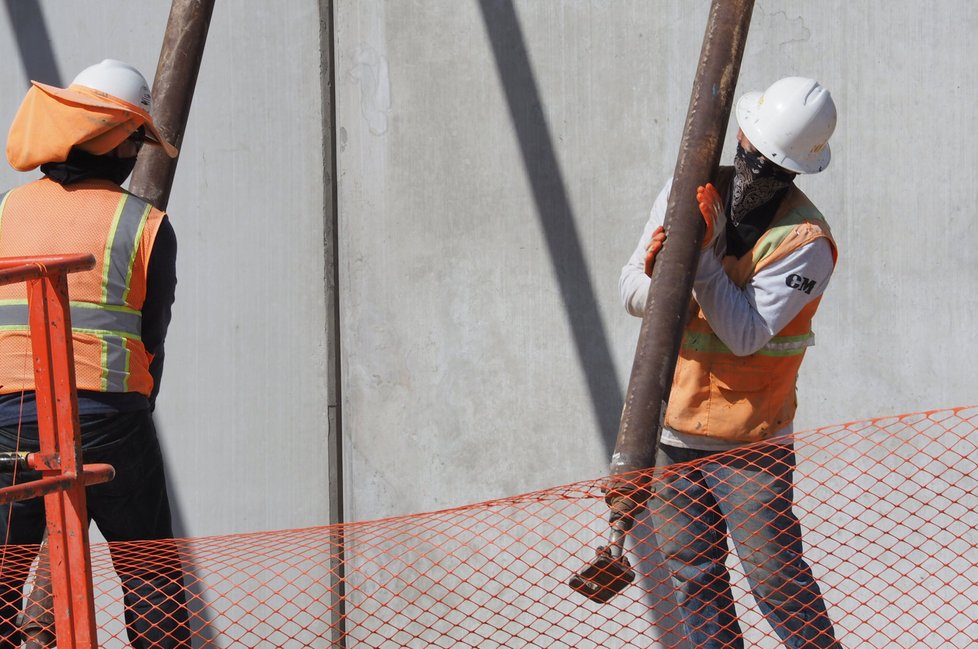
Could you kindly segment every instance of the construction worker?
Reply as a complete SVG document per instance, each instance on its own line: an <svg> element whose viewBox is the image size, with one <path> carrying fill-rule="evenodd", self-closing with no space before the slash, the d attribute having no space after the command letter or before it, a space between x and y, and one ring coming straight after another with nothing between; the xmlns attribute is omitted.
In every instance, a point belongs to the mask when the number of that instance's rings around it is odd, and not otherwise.
<svg viewBox="0 0 978 649"><path fill-rule="evenodd" d="M6 149L9 163L20 172L39 168L44 176L0 195L0 257L90 252L96 259L95 269L68 275L82 450L85 463L110 463L116 471L112 482L87 487L88 514L109 542L173 538L162 455L152 417L163 366L164 346L175 290L176 237L166 215L120 187L133 170L139 150L145 144L160 146L172 158L178 151L161 136L150 115L151 95L144 76L130 64L108 59L81 71L66 90L33 81L11 126ZM172 543L153 547L153 559L135 559L112 547L113 564L122 583L127 631L132 647L191 647L181 565ZM0 286L0 450L35 451L39 449L33 368L23 285ZM0 529L5 545L39 544L46 526L43 499L33 499L0 507ZM7 564L0 575L0 647L21 646L15 620L28 567ZM35 472L0 475L0 487L38 478Z"/></svg>
<svg viewBox="0 0 978 649"><path fill-rule="evenodd" d="M726 566L728 535L732 541L760 610L787 648L839 648L819 587L802 555L800 524L792 510L795 458L792 441L796 378L806 347L812 344L811 320L834 269L838 250L825 219L794 183L795 175L821 173L831 160L828 140L836 125L836 109L829 92L813 79L790 77L775 82L766 91L747 93L737 102L738 144L732 167L720 167L715 182L699 188L697 197L708 228L696 271L688 317L665 416L656 466L673 465L653 482L648 514L677 593L685 633L694 648L744 647ZM638 246L621 272L619 287L628 313L642 317L657 252L668 242L662 226L672 181L668 182L656 200Z"/></svg>

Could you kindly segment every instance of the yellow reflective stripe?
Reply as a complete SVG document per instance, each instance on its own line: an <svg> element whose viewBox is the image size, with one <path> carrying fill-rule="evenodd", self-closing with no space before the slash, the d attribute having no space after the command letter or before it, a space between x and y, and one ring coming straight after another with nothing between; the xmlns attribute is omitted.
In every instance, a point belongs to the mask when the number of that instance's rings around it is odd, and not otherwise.
<svg viewBox="0 0 978 649"><path fill-rule="evenodd" d="M810 206L800 205L795 207L779 221L771 226L761 237L754 246L752 256L755 266L777 248L793 230L796 226L807 221L813 221L824 222L824 218L818 210Z"/></svg>
<svg viewBox="0 0 978 649"><path fill-rule="evenodd" d="M127 193L120 199L110 227L103 256L102 291L102 302L111 305L124 305L128 297L134 262L144 227L151 208L149 203Z"/></svg>
<svg viewBox="0 0 978 649"><path fill-rule="evenodd" d="M687 331L682 342L682 348L691 351L702 353L715 353L732 354L729 348L714 334L703 332L697 332Z"/></svg>
<svg viewBox="0 0 978 649"><path fill-rule="evenodd" d="M141 313L125 307L107 307L85 303L70 303L73 334L89 335L96 338L100 347L100 390L106 392L129 392L129 378L131 359L128 341L141 342ZM0 331L10 331L29 332L27 301L5 300L0 302Z"/></svg>
<svg viewBox="0 0 978 649"><path fill-rule="evenodd" d="M101 391L108 392L127 392L130 366L130 354L124 338L108 335L100 337L101 349L101 375L100 379Z"/></svg>
<svg viewBox="0 0 978 649"><path fill-rule="evenodd" d="M774 337L758 352L764 355L775 356L787 356L803 354L806 348L814 345L814 334L810 332L811 333L795 336Z"/></svg>
<svg viewBox="0 0 978 649"><path fill-rule="evenodd" d="M129 251L129 258L125 266L126 272L124 284L125 288L123 295L121 297L121 304L126 304L131 287L132 275L137 252L144 228L147 222L151 207L150 203L144 202L143 208L139 218L134 222L137 224ZM135 202L135 198L131 197L128 202Z"/></svg>
<svg viewBox="0 0 978 649"><path fill-rule="evenodd" d="M806 348L814 344L814 333L810 333L794 336L776 336L772 338L754 354L765 356L790 356L803 354ZM719 337L712 333L687 331L682 342L682 349L700 353L727 354L732 354L731 350L727 347Z"/></svg>

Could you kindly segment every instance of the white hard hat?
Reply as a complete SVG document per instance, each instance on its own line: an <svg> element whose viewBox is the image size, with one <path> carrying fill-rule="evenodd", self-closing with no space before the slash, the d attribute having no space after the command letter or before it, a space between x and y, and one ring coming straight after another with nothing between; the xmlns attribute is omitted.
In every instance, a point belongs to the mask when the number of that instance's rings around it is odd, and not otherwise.
<svg viewBox="0 0 978 649"><path fill-rule="evenodd" d="M788 77L775 82L764 92L750 92L740 98L736 107L736 116L739 127L754 147L767 158L779 166L797 173L817 173L827 168L831 156L828 141L836 126L837 112L830 93L815 80L801 77Z"/></svg>
<svg viewBox="0 0 978 649"><path fill-rule="evenodd" d="M88 120L90 126L98 129L99 133L88 133L89 138L107 131L113 124L106 123L104 111L119 113L113 119L127 121L130 115L140 123L126 125L130 133L141 124L146 128L145 141L162 147L169 157L175 158L179 151L162 136L150 113L152 106L150 89L143 75L130 64L112 59L106 59L81 71L67 88L62 89L35 81L31 83L44 93L67 105L78 108L90 108L102 112L101 121ZM80 144L83 140L79 140L71 144Z"/></svg>
<svg viewBox="0 0 978 649"><path fill-rule="evenodd" d="M112 59L106 59L83 70L74 79L71 85L83 86L112 96L142 109L148 113L151 113L151 96L150 89L145 78L135 67L124 62Z"/></svg>

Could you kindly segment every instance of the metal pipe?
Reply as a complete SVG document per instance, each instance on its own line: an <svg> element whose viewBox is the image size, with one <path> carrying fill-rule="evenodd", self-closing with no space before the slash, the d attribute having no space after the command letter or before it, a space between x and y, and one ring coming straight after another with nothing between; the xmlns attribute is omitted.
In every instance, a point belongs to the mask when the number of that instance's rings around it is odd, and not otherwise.
<svg viewBox="0 0 978 649"><path fill-rule="evenodd" d="M54 272L74 272L93 268L96 260L92 254L86 255L64 255L40 256L35 258L25 257L13 257L0 260L0 285L12 284L40 278Z"/></svg>
<svg viewBox="0 0 978 649"><path fill-rule="evenodd" d="M86 486L108 482L114 478L115 470L110 464L85 465L80 473L65 473L57 476L45 477L0 489L0 505L39 497L49 494L68 490L78 484Z"/></svg>
<svg viewBox="0 0 978 649"><path fill-rule="evenodd" d="M687 316L695 271L705 229L695 198L696 187L714 178L719 161L753 8L753 0L713 0L693 87L664 224L669 242L657 256L628 387L615 449L610 468L614 476L651 468L654 464L664 415Z"/></svg>
<svg viewBox="0 0 978 649"><path fill-rule="evenodd" d="M16 257L5 257L0 260L0 270L5 270L19 266L26 266L43 267L49 274L55 272L74 272L94 268L96 258L91 254L57 254L53 255L26 256Z"/></svg>
<svg viewBox="0 0 978 649"><path fill-rule="evenodd" d="M163 136L176 147L180 149L189 114L215 0L173 0L169 16L152 91L154 121ZM130 191L148 201L160 210L166 210L179 156L171 160L160 147L150 146L141 150L130 184Z"/></svg>

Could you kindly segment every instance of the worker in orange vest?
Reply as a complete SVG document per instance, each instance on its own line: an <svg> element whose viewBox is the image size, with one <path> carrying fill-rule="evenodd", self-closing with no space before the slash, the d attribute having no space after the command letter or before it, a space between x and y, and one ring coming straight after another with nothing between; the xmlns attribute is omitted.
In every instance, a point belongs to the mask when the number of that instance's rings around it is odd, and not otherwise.
<svg viewBox="0 0 978 649"><path fill-rule="evenodd" d="M773 83L766 91L747 93L737 102L738 144L733 167L720 167L715 183L700 187L697 196L708 230L694 280L693 295L665 415L656 466L673 465L652 485L648 515L675 587L687 639L698 649L736 649L744 647L726 564L730 536L762 614L788 648L840 649L819 588L802 554L801 527L792 509L795 458L792 440L797 373L807 346L813 345L812 319L836 263L837 247L824 217L794 184L795 175L819 173L830 161L828 141L836 125L836 109L829 92L815 80L790 76ZM643 316L656 254L668 242L663 222L672 182L659 194L640 242L620 275L621 296L629 314Z"/></svg>
<svg viewBox="0 0 978 649"><path fill-rule="evenodd" d="M109 58L80 72L67 89L33 82L10 128L6 150L9 163L20 172L39 168L44 176L0 195L0 257L90 252L96 259L95 269L68 275L82 450L85 463L109 463L116 469L113 481L87 487L88 513L108 542L173 538L162 454L152 417L163 367L164 344L175 293L176 238L166 214L121 187L132 171L142 144L158 145L172 158L178 151L161 136L150 115L151 97L145 78L133 66ZM181 563L172 544L162 544L151 559L130 557L113 547L113 563L123 587L127 633L133 647L191 647ZM0 450L38 451L37 415L25 295L22 285L0 286ZM0 530L5 545L39 544L46 526L43 499L34 499L0 507ZM0 576L0 647L21 646L15 622L27 573L26 566L5 565ZM0 474L0 487L37 478L36 473Z"/></svg>

